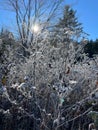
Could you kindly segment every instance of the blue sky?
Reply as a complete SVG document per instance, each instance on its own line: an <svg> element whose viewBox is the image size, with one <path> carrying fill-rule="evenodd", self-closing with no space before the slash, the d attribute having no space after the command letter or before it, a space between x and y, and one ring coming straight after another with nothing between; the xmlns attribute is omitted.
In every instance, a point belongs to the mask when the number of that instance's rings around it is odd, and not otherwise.
<svg viewBox="0 0 98 130"><path fill-rule="evenodd" d="M87 33L91 35L87 38L95 40L97 37L98 39L98 0L65 0L65 4L69 4L71 5L73 9L77 10L77 13L78 21L82 23L83 25L84 31ZM11 28L9 29L13 28L14 25L13 14L11 14L7 11L0 10L0 27ZM1 1L3 0L0 0Z"/></svg>

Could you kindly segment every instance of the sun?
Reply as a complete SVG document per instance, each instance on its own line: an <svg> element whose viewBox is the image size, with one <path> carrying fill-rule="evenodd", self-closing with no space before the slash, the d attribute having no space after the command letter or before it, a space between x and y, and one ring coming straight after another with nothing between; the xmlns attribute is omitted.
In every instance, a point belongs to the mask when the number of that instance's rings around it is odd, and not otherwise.
<svg viewBox="0 0 98 130"><path fill-rule="evenodd" d="M38 33L40 30L39 25L37 24L33 25L32 25L31 29L34 33Z"/></svg>

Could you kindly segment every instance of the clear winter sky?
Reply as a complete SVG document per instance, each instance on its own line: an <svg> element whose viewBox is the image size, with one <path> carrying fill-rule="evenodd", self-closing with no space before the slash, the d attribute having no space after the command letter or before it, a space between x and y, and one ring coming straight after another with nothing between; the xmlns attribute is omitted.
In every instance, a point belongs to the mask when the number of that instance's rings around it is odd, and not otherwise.
<svg viewBox="0 0 98 130"><path fill-rule="evenodd" d="M98 0L65 0L65 4L71 4L72 8L78 11L77 12L78 21L82 23L84 28L84 31L89 34L91 35L87 38L95 40L97 37L98 39ZM11 26L9 25L14 25L14 23L10 21L13 21L13 15L10 15L10 13L6 11L0 10L0 29L2 26L8 28ZM3 0L0 0L1 1Z"/></svg>

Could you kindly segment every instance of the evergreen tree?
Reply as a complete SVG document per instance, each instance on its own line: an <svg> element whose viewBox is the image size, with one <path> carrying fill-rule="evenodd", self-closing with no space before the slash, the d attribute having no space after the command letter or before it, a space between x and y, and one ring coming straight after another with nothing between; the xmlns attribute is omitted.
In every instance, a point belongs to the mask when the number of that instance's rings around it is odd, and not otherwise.
<svg viewBox="0 0 98 130"><path fill-rule="evenodd" d="M76 16L76 11L75 11L68 5L66 6L65 6L63 15L63 19L62 17L56 27L58 28L56 29L63 29L64 30L64 34L68 35L66 34L68 33L71 34L71 39L72 37L75 38L80 38L82 33L83 33L83 31L82 24L78 22L78 18ZM70 38L68 36L66 37Z"/></svg>

